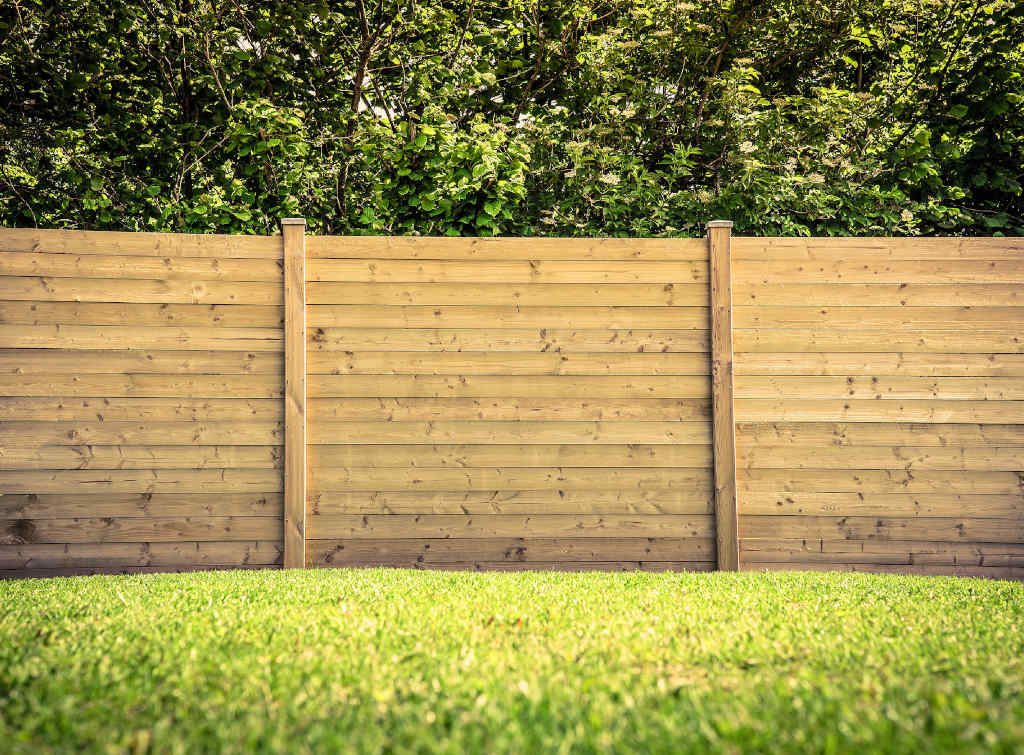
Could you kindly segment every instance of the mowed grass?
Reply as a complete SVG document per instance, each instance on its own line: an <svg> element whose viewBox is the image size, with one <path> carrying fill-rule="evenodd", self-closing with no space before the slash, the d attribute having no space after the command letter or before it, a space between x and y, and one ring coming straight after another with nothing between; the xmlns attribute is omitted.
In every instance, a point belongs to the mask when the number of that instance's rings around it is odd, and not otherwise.
<svg viewBox="0 0 1024 755"><path fill-rule="evenodd" d="M0 582L0 751L34 753L47 751L404 752L851 752L1020 751L1024 746L1024 585L1006 582L845 574L489 574L372 570L314 570L303 572L232 572Z"/></svg>

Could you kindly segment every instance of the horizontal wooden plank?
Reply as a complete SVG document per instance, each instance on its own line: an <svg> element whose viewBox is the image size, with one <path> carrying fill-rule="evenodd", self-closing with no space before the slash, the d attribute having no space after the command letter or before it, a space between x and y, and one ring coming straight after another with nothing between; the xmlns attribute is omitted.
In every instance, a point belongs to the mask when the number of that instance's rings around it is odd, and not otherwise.
<svg viewBox="0 0 1024 755"><path fill-rule="evenodd" d="M411 561L407 562L387 564L394 568L412 568L424 570L491 572L531 572L535 571L576 573L589 572L709 572L714 570L714 561L610 561L588 562L581 561L519 562L494 562L478 561L472 562L416 563ZM352 564L346 568L365 568L381 564L372 562L365 564Z"/></svg>
<svg viewBox="0 0 1024 755"><path fill-rule="evenodd" d="M308 462L309 468L352 467L399 468L412 467L419 469L441 468L462 469L495 467L518 468L549 467L585 467L708 468L711 463L711 448L707 445L588 445L524 444L481 445L367 444L361 439L353 438L359 445L314 445L309 448Z"/></svg>
<svg viewBox="0 0 1024 755"><path fill-rule="evenodd" d="M9 348L38 349L92 350L99 349L200 350L262 352L283 352L283 331L276 328L255 328L145 326L41 325L22 325L0 325L0 343Z"/></svg>
<svg viewBox="0 0 1024 755"><path fill-rule="evenodd" d="M313 398L378 398L391 404L397 399L428 398L497 398L522 397L571 399L583 396L590 399L613 398L674 398L687 399L702 398L708 395L708 379L696 363L690 376L605 375L589 376L561 375L394 375L334 375L314 373L308 376L308 395Z"/></svg>
<svg viewBox="0 0 1024 755"><path fill-rule="evenodd" d="M488 260L476 261L327 259L314 257L307 262L307 279L313 282L453 283L684 283L708 283L708 263L700 261L636 261L630 260L608 261Z"/></svg>
<svg viewBox="0 0 1024 755"><path fill-rule="evenodd" d="M385 351L408 352L465 351L537 352L579 351L584 352L690 352L705 353L709 351L709 330L634 330L502 329L497 330L477 329L327 328L310 328L308 332L308 349L324 351Z"/></svg>
<svg viewBox="0 0 1024 755"><path fill-rule="evenodd" d="M544 421L666 421L677 420L686 422L710 420L710 401L703 399L597 398L588 399L554 398L495 398L489 399L455 398L422 399L316 398L308 400L311 437L329 440L345 429L327 426L336 421L446 421L479 420L516 421L521 420Z"/></svg>
<svg viewBox="0 0 1024 755"><path fill-rule="evenodd" d="M818 328L829 330L894 329L927 329L1024 328L1024 307L923 307L904 306L888 307L852 306L838 307L806 306L791 307L777 306L739 306L734 308L734 327L739 329Z"/></svg>
<svg viewBox="0 0 1024 755"><path fill-rule="evenodd" d="M878 400L871 399L823 400L806 400L736 399L736 417L739 422L807 421L812 422L878 422L997 423L1024 423L1024 403L1016 401Z"/></svg>
<svg viewBox="0 0 1024 755"><path fill-rule="evenodd" d="M758 538L776 537L787 538L813 538L857 540L864 539L906 539L1024 543L1024 521L1018 518L1004 519L972 519L964 517L935 518L917 517L899 518L895 517L853 516L765 516L740 514L741 537Z"/></svg>
<svg viewBox="0 0 1024 755"><path fill-rule="evenodd" d="M913 446L840 446L757 445L752 447L740 447L738 464L742 467L768 469L898 469L915 470L924 469L947 470L1011 471L1024 470L1024 446L1010 447L981 446L948 448Z"/></svg>
<svg viewBox="0 0 1024 755"><path fill-rule="evenodd" d="M463 561L485 561L523 563L542 561L568 562L612 560L661 561L714 561L714 541L710 538L684 537L601 537L555 538L536 537L482 538L404 538L390 539L346 538L309 540L310 566L384 565L397 564L436 564Z"/></svg>
<svg viewBox="0 0 1024 755"><path fill-rule="evenodd" d="M522 516L510 515L414 515L334 515L314 517L307 522L310 539L415 538L498 538L519 537L571 538L620 537L649 538L659 537L707 539L713 537L713 518L709 516L686 516L664 515L642 516L614 515L599 516L555 515Z"/></svg>
<svg viewBox="0 0 1024 755"><path fill-rule="evenodd" d="M49 301L0 301L0 323L38 325L66 324L111 326L118 325L146 326L151 325L246 327L260 327L283 328L283 309L275 306L202 304L157 304L102 302Z"/></svg>
<svg viewBox="0 0 1024 755"><path fill-rule="evenodd" d="M832 307L847 306L864 307L881 306L886 307L917 306L960 307L967 306L990 307L1024 306L1024 289L1017 283L1002 282L966 285L962 283L938 284L906 283L784 283L770 284L748 283L738 279L733 285L734 303L737 307L749 305L770 306L809 306Z"/></svg>
<svg viewBox="0 0 1024 755"><path fill-rule="evenodd" d="M281 518L283 505L281 493L190 493L139 494L71 493L72 494L14 495L0 495L0 519L41 519L114 517L119 518L144 517L266 516Z"/></svg>
<svg viewBox="0 0 1024 755"><path fill-rule="evenodd" d="M35 421L5 421L0 427L0 453L13 447L30 448L40 446L183 446L204 445L265 446L280 445L283 441L283 425L279 422L255 422L245 421L203 422L190 421L170 422L98 420L89 420L61 422Z"/></svg>
<svg viewBox="0 0 1024 755"><path fill-rule="evenodd" d="M593 238L511 237L493 238L459 237L343 236L309 236L306 241L308 255L313 258L410 259L421 260L667 260L671 261L704 260L708 258L707 241L702 238Z"/></svg>
<svg viewBox="0 0 1024 755"><path fill-rule="evenodd" d="M163 257L96 254L79 255L72 253L9 252L0 255L0 276L31 276L61 278L82 278L128 280L143 279L155 280L222 281L283 281L281 262L274 260L167 256Z"/></svg>
<svg viewBox="0 0 1024 755"><path fill-rule="evenodd" d="M1024 377L1024 354L982 353L904 353L896 352L850 353L791 352L787 353L735 353L736 373L746 375L859 375L876 376L885 375L973 377Z"/></svg>
<svg viewBox="0 0 1024 755"><path fill-rule="evenodd" d="M23 396L101 397L112 399L118 397L174 397L182 399L197 398L281 398L284 388L283 381L276 375L227 375L91 374L68 375L56 374L38 374L22 375L0 374L0 396Z"/></svg>
<svg viewBox="0 0 1024 755"><path fill-rule="evenodd" d="M485 325L488 329L518 328L679 329L707 330L709 326L709 310L705 307L606 306L572 307L555 304L551 306L457 306L315 305L307 308L307 322L310 327L329 328L478 328Z"/></svg>
<svg viewBox="0 0 1024 755"><path fill-rule="evenodd" d="M603 490L619 488L656 489L661 488L694 491L703 496L710 490L711 476L707 469L549 468L400 469L390 468L332 468L312 468L309 473L309 488L313 494L326 491L442 490L446 491L483 490ZM0 486L7 475L23 473L0 473Z"/></svg>
<svg viewBox="0 0 1024 755"><path fill-rule="evenodd" d="M737 424L737 437L745 447L752 447L756 444L771 445L787 444L829 446L975 446L1024 446L1024 424L958 424L889 422L877 423L756 423L742 422Z"/></svg>
<svg viewBox="0 0 1024 755"><path fill-rule="evenodd" d="M121 255L164 257L204 257L280 259L283 255L280 236L191 234L62 230L23 228L2 228L0 232L0 251L78 254Z"/></svg>
<svg viewBox="0 0 1024 755"><path fill-rule="evenodd" d="M684 362L677 367L683 375L583 375L465 375L363 375L325 374L321 370L331 369L331 364L311 356L312 365L308 380L310 397L387 398L494 398L530 396L540 398L572 398L582 396L593 398L706 398L709 392L705 358L678 361Z"/></svg>
<svg viewBox="0 0 1024 755"><path fill-rule="evenodd" d="M0 419L5 421L86 422L166 422L177 423L234 421L243 432L249 423L274 423L283 420L283 403L278 399L219 399L68 397L0 397ZM162 427L162 431L169 431L177 437L180 432L189 432L188 428ZM259 432L277 432L266 425ZM191 432L200 429L193 426Z"/></svg>
<svg viewBox="0 0 1024 755"><path fill-rule="evenodd" d="M902 284L987 284L1024 283L1024 267L1019 258L1007 260L941 259L917 260L876 260L866 259L822 260L795 260L749 259L734 265L733 278L738 284L775 284L782 283L803 284L826 283L851 284L893 283Z"/></svg>
<svg viewBox="0 0 1024 755"><path fill-rule="evenodd" d="M597 422L575 421L469 421L465 420L418 422L388 421L353 422L324 422L313 418L308 429L308 444L351 443L383 444L390 443L444 443L521 444L525 443L592 444L682 444L707 445L712 441L708 422L660 421L615 421ZM1024 425L1020 425L1021 432L1024 437Z"/></svg>
<svg viewBox="0 0 1024 755"><path fill-rule="evenodd" d="M6 446L0 449L0 470L50 470L83 469L110 470L120 469L133 470L198 468L209 469L278 469L282 467L280 446L232 445L217 446L205 445L111 446L75 445L34 447L26 444L26 447ZM684 448L701 449L699 445Z"/></svg>
<svg viewBox="0 0 1024 755"><path fill-rule="evenodd" d="M899 574L923 576L948 576L992 579L1006 579L1019 580L1024 579L1024 568L1008 567L925 565L893 565L846 563L814 564L779 562L781 563L753 563L744 568L750 571L836 571L884 574Z"/></svg>
<svg viewBox="0 0 1024 755"><path fill-rule="evenodd" d="M907 493L865 494L852 492L840 493L812 493L751 491L744 495L741 512L746 515L908 517L954 517L1011 519L1024 516L1024 497L1018 494L982 495L944 493L931 493L915 494Z"/></svg>
<svg viewBox="0 0 1024 755"><path fill-rule="evenodd" d="M0 374L52 374L79 375L83 373L96 374L130 374L135 373L168 374L215 374L226 375L259 374L279 376L283 382L283 354L274 352L254 351L218 351L134 350L0 349Z"/></svg>
<svg viewBox="0 0 1024 755"><path fill-rule="evenodd" d="M126 567L187 567L200 568L212 566L258 566L279 564L281 560L281 545L271 541L253 542L213 541L207 542L164 543L97 543L0 545L0 569L14 570L21 569L111 568Z"/></svg>
<svg viewBox="0 0 1024 755"><path fill-rule="evenodd" d="M314 282L307 284L307 305L335 305L520 306L595 306L660 307L685 306L708 307L709 293L707 284L660 283L654 284L558 284L532 283L522 284L506 281L495 283L400 283Z"/></svg>
<svg viewBox="0 0 1024 755"><path fill-rule="evenodd" d="M1024 243L1018 238L923 237L909 238L867 237L735 237L731 238L734 260L881 261L902 260L1024 260Z"/></svg>
<svg viewBox="0 0 1024 755"><path fill-rule="evenodd" d="M735 396L742 399L879 399L884 400L907 399L979 400L1015 401L1024 399L1024 377L965 377L843 376L755 376L739 374L735 379Z"/></svg>
<svg viewBox="0 0 1024 755"><path fill-rule="evenodd" d="M128 575L143 574L182 573L201 571L242 570L248 571L263 570L276 570L282 567L277 565L199 565L197 566L134 566L112 567L67 567L51 569L43 568L0 570L0 579L9 580L35 579L112 574Z"/></svg>
<svg viewBox="0 0 1024 755"><path fill-rule="evenodd" d="M638 489L604 490L433 491L321 492L310 496L307 503L308 516L351 514L513 514L523 515L546 514L623 514L638 515L663 514L708 515L713 513L713 494L700 495L696 492L661 488L648 490Z"/></svg>
<svg viewBox="0 0 1024 755"><path fill-rule="evenodd" d="M11 545L38 543L119 543L195 541L276 541L282 538L282 521L269 517L215 517L184 518L166 517L138 518L90 518L34 520L30 519L0 520L0 542Z"/></svg>
<svg viewBox="0 0 1024 755"><path fill-rule="evenodd" d="M282 473L278 470L229 469L123 470L6 470L0 471L0 494L33 494L101 492L118 493L162 493L167 492L200 493L241 492L274 493L281 492L283 488ZM148 540L144 537L137 540Z"/></svg>
<svg viewBox="0 0 1024 755"><path fill-rule="evenodd" d="M874 493L954 493L1012 495L1020 495L1020 475L1015 472L1000 471L876 470L871 469L851 470L792 469L786 470L748 469L739 477L739 486L743 492L789 492L820 493L833 492Z"/></svg>
<svg viewBox="0 0 1024 755"><path fill-rule="evenodd" d="M491 352L485 351L433 352L346 351L342 352L310 352L307 357L308 374L363 375L663 375L688 376L708 374L706 356L684 353L634 353L624 354ZM689 385L704 384L704 391L693 395L710 395L710 378L679 377L680 382Z"/></svg>
<svg viewBox="0 0 1024 755"><path fill-rule="evenodd" d="M833 559L838 555L875 554L912 554L916 563L955 563L977 565L988 563L995 565L1006 565L1010 559L1024 557L1024 543L1000 543L911 540L880 540L876 539L860 540L814 538L808 539L764 538L746 538L741 542L747 552L787 549L793 552L808 552L830 554Z"/></svg>
<svg viewBox="0 0 1024 755"><path fill-rule="evenodd" d="M283 302L283 286L275 282L250 282L161 280L108 280L85 278L44 278L0 276L0 299L19 301L149 303L188 304L229 304L281 306Z"/></svg>
<svg viewBox="0 0 1024 755"><path fill-rule="evenodd" d="M861 330L855 331L810 329L734 330L735 350L742 352L852 352L869 353L873 352L940 353L997 353L1018 354L1024 352L1024 335L1018 328L1007 328L1000 330Z"/></svg>

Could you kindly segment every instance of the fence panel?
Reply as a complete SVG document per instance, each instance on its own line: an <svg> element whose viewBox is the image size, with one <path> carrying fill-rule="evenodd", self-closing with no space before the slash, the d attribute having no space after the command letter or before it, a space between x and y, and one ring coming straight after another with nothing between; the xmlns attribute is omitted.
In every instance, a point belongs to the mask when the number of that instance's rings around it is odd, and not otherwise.
<svg viewBox="0 0 1024 755"><path fill-rule="evenodd" d="M280 238L51 231L2 229L0 239L0 574L28 576L101 572L273 566L281 562L283 348Z"/></svg>
<svg viewBox="0 0 1024 755"><path fill-rule="evenodd" d="M424 568L711 569L715 561L710 417L708 253L705 240L313 238L308 239L308 379L309 457L308 558L311 566L387 565Z"/></svg>
<svg viewBox="0 0 1024 755"><path fill-rule="evenodd" d="M1024 578L1024 312L1024 243L1014 239L734 239L734 263L736 376L742 560L748 569L831 569Z"/></svg>

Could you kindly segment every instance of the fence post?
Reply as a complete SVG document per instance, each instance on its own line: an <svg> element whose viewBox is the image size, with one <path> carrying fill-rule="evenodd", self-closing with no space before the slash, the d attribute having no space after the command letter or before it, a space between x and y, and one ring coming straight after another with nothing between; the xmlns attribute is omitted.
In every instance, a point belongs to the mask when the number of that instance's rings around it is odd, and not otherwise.
<svg viewBox="0 0 1024 755"><path fill-rule="evenodd" d="M284 348L285 375L284 488L284 568L306 568L305 546L306 478L306 369L305 220L301 218L285 218L281 220L284 259Z"/></svg>
<svg viewBox="0 0 1024 755"><path fill-rule="evenodd" d="M715 522L717 537L717 561L719 570L737 571L739 567L738 511L733 376L732 294L731 289L731 221L716 220L706 223L710 262L713 439L715 494Z"/></svg>

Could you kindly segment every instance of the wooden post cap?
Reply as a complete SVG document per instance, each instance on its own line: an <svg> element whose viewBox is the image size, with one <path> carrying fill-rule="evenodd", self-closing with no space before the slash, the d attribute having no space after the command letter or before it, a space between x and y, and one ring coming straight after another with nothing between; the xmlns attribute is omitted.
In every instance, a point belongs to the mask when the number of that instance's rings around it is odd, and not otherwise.
<svg viewBox="0 0 1024 755"><path fill-rule="evenodd" d="M301 225L305 226L306 222L304 218L282 218L280 222L282 226L287 225Z"/></svg>
<svg viewBox="0 0 1024 755"><path fill-rule="evenodd" d="M734 222L727 220L714 220L707 222L706 229L719 228L732 228Z"/></svg>

